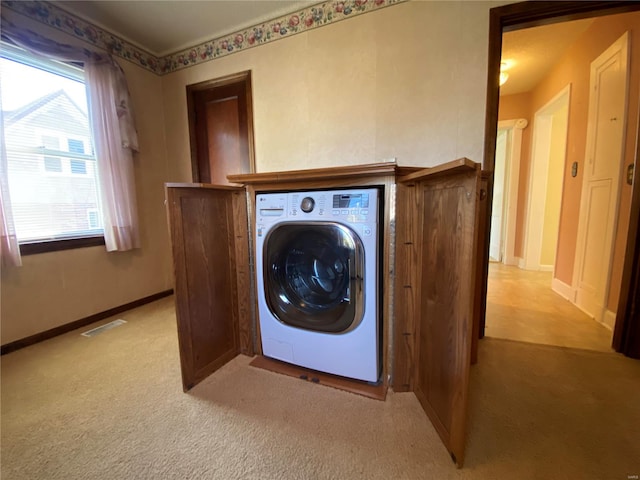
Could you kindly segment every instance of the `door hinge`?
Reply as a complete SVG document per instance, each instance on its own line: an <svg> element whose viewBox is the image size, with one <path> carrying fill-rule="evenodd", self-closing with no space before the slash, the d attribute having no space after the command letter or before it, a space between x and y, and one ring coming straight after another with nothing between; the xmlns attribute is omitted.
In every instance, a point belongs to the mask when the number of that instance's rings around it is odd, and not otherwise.
<svg viewBox="0 0 640 480"><path fill-rule="evenodd" d="M634 164L630 164L627 168L627 170L626 181L628 185L632 185L634 180L634 174L635 166Z"/></svg>

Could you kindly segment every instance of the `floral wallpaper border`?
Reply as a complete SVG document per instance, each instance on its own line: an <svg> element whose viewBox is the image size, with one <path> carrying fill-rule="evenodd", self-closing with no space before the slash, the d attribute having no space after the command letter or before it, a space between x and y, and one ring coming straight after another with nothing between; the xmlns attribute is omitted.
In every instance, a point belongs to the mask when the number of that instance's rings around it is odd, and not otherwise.
<svg viewBox="0 0 640 480"><path fill-rule="evenodd" d="M169 73L307 31L375 10L404 2L409 0L347 0L327 1L313 5L260 24L208 41L160 58L135 46L119 37L88 22L46 1L25 1L3 0L2 7L13 11L50 26L112 53L117 56L132 62L159 75L163 75Z"/></svg>
<svg viewBox="0 0 640 480"><path fill-rule="evenodd" d="M166 56L161 59L161 74L172 72L180 69L264 44L365 13L395 4L401 3L408 0L340 0L338 1L326 1L251 27Z"/></svg>

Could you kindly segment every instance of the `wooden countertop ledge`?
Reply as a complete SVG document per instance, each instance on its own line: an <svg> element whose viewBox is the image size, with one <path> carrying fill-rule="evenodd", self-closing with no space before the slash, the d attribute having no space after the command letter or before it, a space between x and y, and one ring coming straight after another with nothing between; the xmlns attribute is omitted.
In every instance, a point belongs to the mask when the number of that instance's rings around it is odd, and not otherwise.
<svg viewBox="0 0 640 480"><path fill-rule="evenodd" d="M357 178L380 176L390 176L407 175L420 169L413 167L399 167L396 162L382 162L380 163L311 169L259 173L230 175L226 176L230 182L246 185L253 184L312 181L319 180L325 181L334 179Z"/></svg>

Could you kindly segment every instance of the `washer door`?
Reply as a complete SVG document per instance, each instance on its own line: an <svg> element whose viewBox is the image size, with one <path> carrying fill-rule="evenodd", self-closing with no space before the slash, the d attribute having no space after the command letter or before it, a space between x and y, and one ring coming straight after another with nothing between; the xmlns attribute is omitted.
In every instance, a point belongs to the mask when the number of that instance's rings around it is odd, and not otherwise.
<svg viewBox="0 0 640 480"><path fill-rule="evenodd" d="M284 223L277 226L268 234L264 244L264 274L266 302L272 314L284 324L308 330L331 333L345 333L357 327L363 317L364 287L364 248L358 235L350 228L341 224L328 222Z"/></svg>

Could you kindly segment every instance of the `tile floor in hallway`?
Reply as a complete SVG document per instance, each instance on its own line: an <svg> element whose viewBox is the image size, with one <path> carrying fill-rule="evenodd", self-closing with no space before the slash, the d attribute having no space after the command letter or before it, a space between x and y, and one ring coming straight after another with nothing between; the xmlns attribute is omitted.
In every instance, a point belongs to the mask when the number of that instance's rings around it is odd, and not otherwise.
<svg viewBox="0 0 640 480"><path fill-rule="evenodd" d="M612 331L591 318L574 305L551 290L552 272L526 271L513 266L490 262L489 269L485 336L534 343L608 352L612 351L611 347Z"/></svg>

